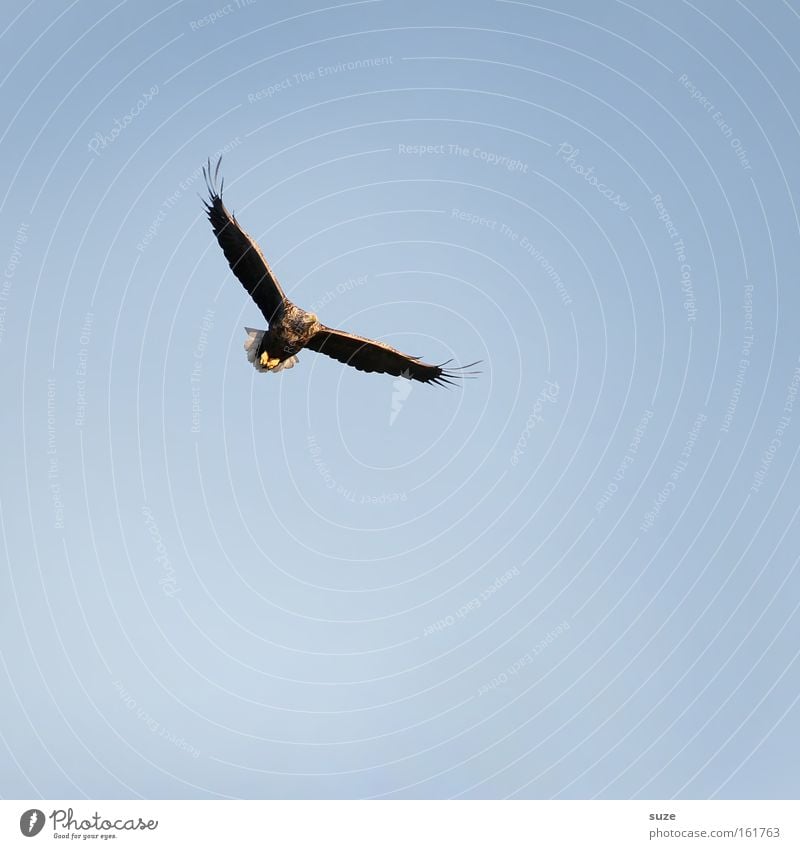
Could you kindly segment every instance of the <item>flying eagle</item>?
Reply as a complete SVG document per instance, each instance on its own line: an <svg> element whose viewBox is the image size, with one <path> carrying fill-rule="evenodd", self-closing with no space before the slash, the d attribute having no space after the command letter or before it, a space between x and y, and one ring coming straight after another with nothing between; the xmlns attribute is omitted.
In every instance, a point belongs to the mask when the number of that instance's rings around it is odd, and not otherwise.
<svg viewBox="0 0 800 849"><path fill-rule="evenodd" d="M304 348L319 352L364 372L379 372L437 385L453 384L453 380L477 374L465 370L478 363L460 367L445 368L448 364L430 365L380 342L321 325L315 314L302 310L287 298L256 242L244 231L222 202L223 179L217 186L221 157L212 173L210 159L203 171L209 194L209 202L203 201L215 235L233 272L258 306L268 323L268 331L246 328L248 337L244 345L248 359L259 372L276 372L293 367L297 360L297 352Z"/></svg>

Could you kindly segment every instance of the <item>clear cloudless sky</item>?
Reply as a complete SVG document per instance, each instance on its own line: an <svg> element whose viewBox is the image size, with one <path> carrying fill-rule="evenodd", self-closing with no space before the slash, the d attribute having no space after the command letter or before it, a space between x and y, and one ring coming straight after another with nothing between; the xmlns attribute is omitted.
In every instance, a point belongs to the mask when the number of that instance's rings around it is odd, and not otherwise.
<svg viewBox="0 0 800 849"><path fill-rule="evenodd" d="M797 797L800 418L798 158L800 7L797 3L554 0L550 3L369 0L348 3L197 0L179 2L6 3L0 26L2 104L0 206L0 445L0 795L13 798L442 797L479 798L793 798ZM482 360L482 374L451 391L355 371L310 351L283 375L258 375L245 359L245 328L265 321L230 272L203 214L201 164L221 153L227 206L261 245L289 296L328 324L377 338L431 362Z"/></svg>

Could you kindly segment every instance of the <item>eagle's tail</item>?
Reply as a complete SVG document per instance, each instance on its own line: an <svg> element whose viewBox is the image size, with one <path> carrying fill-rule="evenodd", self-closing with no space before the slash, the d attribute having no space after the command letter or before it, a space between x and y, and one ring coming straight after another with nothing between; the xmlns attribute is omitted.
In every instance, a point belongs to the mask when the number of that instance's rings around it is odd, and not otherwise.
<svg viewBox="0 0 800 849"><path fill-rule="evenodd" d="M280 362L271 368L269 368L263 364L257 354L266 331L262 331L247 327L245 329L248 335L244 345L248 361L260 372L278 372L282 370L291 368L299 361L296 356L292 356L287 359Z"/></svg>
<svg viewBox="0 0 800 849"><path fill-rule="evenodd" d="M265 371L266 369L262 367L256 358L257 353L264 335L266 331L260 331L249 327L245 327L248 337L244 344L245 349L248 361L259 371Z"/></svg>

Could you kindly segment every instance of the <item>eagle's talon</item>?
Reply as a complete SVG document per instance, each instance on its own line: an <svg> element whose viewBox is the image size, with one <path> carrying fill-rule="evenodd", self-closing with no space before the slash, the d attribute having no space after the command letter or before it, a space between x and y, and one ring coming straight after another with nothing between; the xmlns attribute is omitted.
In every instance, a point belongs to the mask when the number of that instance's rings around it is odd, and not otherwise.
<svg viewBox="0 0 800 849"><path fill-rule="evenodd" d="M267 352L263 352L260 357L260 362L262 366L268 370L272 370L276 368L281 362L279 358L271 358Z"/></svg>

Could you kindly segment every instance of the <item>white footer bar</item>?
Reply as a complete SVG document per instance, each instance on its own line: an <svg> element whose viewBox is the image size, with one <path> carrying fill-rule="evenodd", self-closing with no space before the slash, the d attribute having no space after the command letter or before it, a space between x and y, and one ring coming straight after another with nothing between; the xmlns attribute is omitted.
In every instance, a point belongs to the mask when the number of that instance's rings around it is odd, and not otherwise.
<svg viewBox="0 0 800 849"><path fill-rule="evenodd" d="M268 847L278 849L313 847L357 849L425 849L429 847L467 849L555 849L559 847L633 849L644 847L771 847L785 849L800 847L800 804L794 801L259 801L207 801L155 800L55 801L0 801L0 847L86 844L120 847Z"/></svg>

